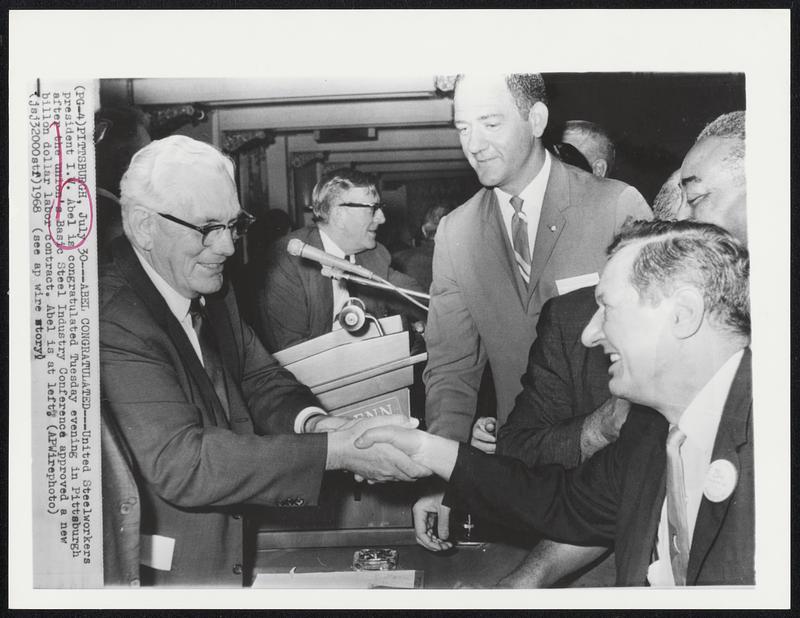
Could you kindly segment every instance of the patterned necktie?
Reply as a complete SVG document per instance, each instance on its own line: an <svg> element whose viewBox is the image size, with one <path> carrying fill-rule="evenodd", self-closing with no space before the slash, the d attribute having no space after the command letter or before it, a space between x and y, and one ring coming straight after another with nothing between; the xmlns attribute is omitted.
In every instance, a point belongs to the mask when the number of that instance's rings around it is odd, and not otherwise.
<svg viewBox="0 0 800 618"><path fill-rule="evenodd" d="M524 281L527 287L530 280L530 271L531 257L530 253L527 223L527 218L525 214L522 210L523 201L519 196L514 196L509 200L515 211L511 221L512 241L517 265Z"/></svg>
<svg viewBox="0 0 800 618"><path fill-rule="evenodd" d="M688 566L690 545L683 464L679 451L681 446L687 437L677 426L673 426L669 432L666 449L667 455L667 514L669 534L670 559L676 585L685 586Z"/></svg>
<svg viewBox="0 0 800 618"><path fill-rule="evenodd" d="M208 321L208 317L204 307L200 301L200 296L191 300L189 312L192 320L192 326L197 334L200 345L204 366L227 417L230 418L227 389L222 364L213 330Z"/></svg>

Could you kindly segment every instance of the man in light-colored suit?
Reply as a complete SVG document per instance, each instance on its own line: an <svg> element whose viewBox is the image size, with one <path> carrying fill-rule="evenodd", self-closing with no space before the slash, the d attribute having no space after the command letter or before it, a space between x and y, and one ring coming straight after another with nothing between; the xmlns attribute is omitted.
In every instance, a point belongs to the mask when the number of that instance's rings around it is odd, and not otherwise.
<svg viewBox="0 0 800 618"><path fill-rule="evenodd" d="M545 150L541 139L548 121L545 86L539 74L458 77L455 90L454 121L465 154L485 188L441 221L436 238L427 339L429 357L426 369L426 417L429 432L466 442L476 409L477 390L487 361L491 367L497 395L497 420L501 426L514 405L541 307L548 299L573 289L596 283L605 260L605 250L625 219L651 218L649 207L637 190L621 182L599 178L558 161ZM434 493L420 499L415 507L420 517L429 511L430 502L441 502L441 494Z"/></svg>

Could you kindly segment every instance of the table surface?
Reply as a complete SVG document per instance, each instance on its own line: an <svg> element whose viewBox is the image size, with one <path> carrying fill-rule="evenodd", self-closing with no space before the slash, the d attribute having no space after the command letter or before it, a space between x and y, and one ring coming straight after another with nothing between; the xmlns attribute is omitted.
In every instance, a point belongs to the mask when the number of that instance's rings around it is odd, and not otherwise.
<svg viewBox="0 0 800 618"><path fill-rule="evenodd" d="M475 546L457 546L445 552L431 552L418 545L388 546L398 550L398 569L423 571L423 589L450 589L459 587L482 588L492 587L500 579L516 567L527 553L528 549L500 542L493 542ZM297 573L327 571L347 571L351 569L354 552L364 547L327 547L323 548L283 549L268 549L257 551L255 573L285 573L294 567ZM609 569L613 570L613 556L598 567L569 584L573 587L590 587L608 583Z"/></svg>

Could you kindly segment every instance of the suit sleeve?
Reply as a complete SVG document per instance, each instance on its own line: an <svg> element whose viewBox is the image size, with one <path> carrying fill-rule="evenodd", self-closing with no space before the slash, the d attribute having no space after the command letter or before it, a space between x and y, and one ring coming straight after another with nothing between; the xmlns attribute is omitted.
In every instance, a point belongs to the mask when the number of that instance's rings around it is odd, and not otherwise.
<svg viewBox="0 0 800 618"><path fill-rule="evenodd" d="M170 355L161 329L140 330L126 314L132 311L118 311L100 318L101 375L104 404L116 420L133 456L140 475L164 500L183 508L223 506L245 504L274 505L287 496L302 496L308 504L316 504L325 466L327 442L325 435L298 435L260 436L253 433L237 433L225 427L208 423L209 413L184 392L186 376L182 366ZM254 385L260 379L273 379L259 373L258 379L247 376ZM254 367L248 367L249 374L256 371Z"/></svg>
<svg viewBox="0 0 800 618"><path fill-rule="evenodd" d="M299 412L305 408L313 406L322 407L317 399L305 385L300 384L291 372L283 368L265 348L250 326L238 318L234 295L229 294L227 298L232 322L236 331L234 335L242 352L242 366L243 372L241 378L242 389L256 432L260 434L282 434L294 433L295 421Z"/></svg>
<svg viewBox="0 0 800 618"><path fill-rule="evenodd" d="M641 220L651 220L653 217L652 210L638 190L629 185L620 195L616 203L615 222L616 220L615 231L618 232L623 225L628 221Z"/></svg>
<svg viewBox="0 0 800 618"><path fill-rule="evenodd" d="M570 471L556 464L531 468L516 459L499 455L488 455L461 443L456 464L450 479L444 504L461 508L477 517L495 521L511 528L523 531L532 531L557 541L580 545L611 545L614 539L621 486L621 474L626 465L625 451L614 444L601 451L578 468Z"/></svg>
<svg viewBox="0 0 800 618"><path fill-rule="evenodd" d="M497 453L523 460L530 466L555 463L571 468L579 465L581 456L580 439L585 414L575 415L573 399L574 384L571 375L568 356L565 347L565 330L555 317L553 310L553 302L549 301L544 306L537 325L537 337L531 348L526 372L522 378L522 390L516 399L515 405L506 422L498 432Z"/></svg>
<svg viewBox="0 0 800 618"><path fill-rule="evenodd" d="M298 261L285 254L286 240L276 245L282 249L270 251L268 262L265 266L264 279L257 293L256 309L257 313L255 322L258 327L258 334L269 351L275 352L310 338L311 326L309 322L309 300L303 286Z"/></svg>
<svg viewBox="0 0 800 618"><path fill-rule="evenodd" d="M437 231L433 262L433 280L431 288L431 299L426 332L428 359L423 375L426 387L426 421L429 432L460 441L468 440L476 409L477 395L483 370L487 361L487 355L476 325L466 305L463 291L456 277L450 251L453 240L448 238L447 216L441 220Z"/></svg>

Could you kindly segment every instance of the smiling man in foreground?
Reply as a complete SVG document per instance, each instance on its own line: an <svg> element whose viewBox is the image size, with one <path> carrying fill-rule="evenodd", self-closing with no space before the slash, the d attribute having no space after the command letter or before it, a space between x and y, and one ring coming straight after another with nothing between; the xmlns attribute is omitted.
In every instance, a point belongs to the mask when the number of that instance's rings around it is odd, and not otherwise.
<svg viewBox="0 0 800 618"><path fill-rule="evenodd" d="M617 441L571 472L555 465L530 468L515 458L487 455L469 446L418 431L386 427L366 432L356 443L361 447L384 441L407 452L413 460L450 482L445 501L475 514L526 529L534 528L555 539L582 545L614 545L618 585L753 585L754 523L752 410L749 298L749 260L747 252L734 238L714 225L685 222L640 222L623 231L616 240L596 292L598 310L582 333L586 346L601 346L611 359L609 388L613 395L652 407L657 413L632 409ZM440 542L430 521L420 520L418 534L426 534L432 543Z"/></svg>

